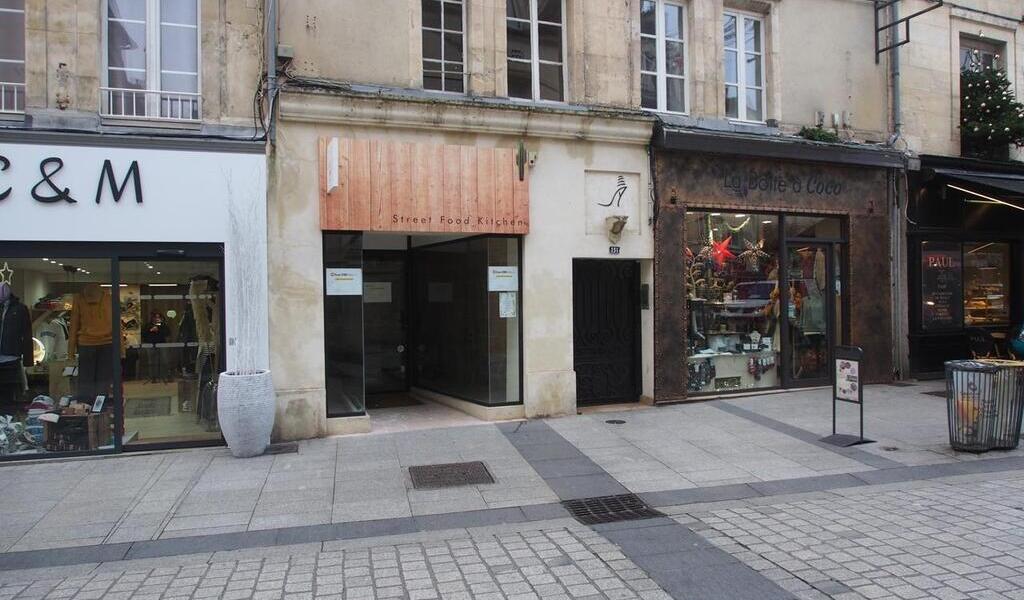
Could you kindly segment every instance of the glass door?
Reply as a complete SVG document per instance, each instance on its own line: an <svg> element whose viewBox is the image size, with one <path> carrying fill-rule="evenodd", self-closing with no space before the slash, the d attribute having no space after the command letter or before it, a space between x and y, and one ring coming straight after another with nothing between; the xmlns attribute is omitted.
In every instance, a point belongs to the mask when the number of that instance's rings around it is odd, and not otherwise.
<svg viewBox="0 0 1024 600"><path fill-rule="evenodd" d="M842 306L841 297L842 291L839 253L832 244L798 242L786 244L786 295L785 328L786 356L785 383L787 387L826 385L831 381L830 357L832 348L836 343L836 309Z"/></svg>
<svg viewBox="0 0 1024 600"><path fill-rule="evenodd" d="M367 408L376 408L379 400L384 407L388 405L387 399L378 396L404 392L408 389L407 380L407 360L408 354L406 297L407 251L392 251L368 250L363 252L363 306L365 378L365 388Z"/></svg>
<svg viewBox="0 0 1024 600"><path fill-rule="evenodd" d="M213 443L222 439L217 419L216 384L223 360L222 293L219 260L121 260L120 265L120 315L124 440L125 447L190 443Z"/></svg>

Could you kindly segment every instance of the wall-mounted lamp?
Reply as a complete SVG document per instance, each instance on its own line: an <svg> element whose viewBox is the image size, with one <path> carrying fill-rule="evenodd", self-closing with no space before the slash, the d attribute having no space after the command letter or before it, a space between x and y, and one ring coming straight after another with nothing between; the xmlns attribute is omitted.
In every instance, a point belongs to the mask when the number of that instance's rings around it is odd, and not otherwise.
<svg viewBox="0 0 1024 600"><path fill-rule="evenodd" d="M609 240L612 244L618 244L622 234L628 220L628 216L621 215L612 216L606 217L605 221Z"/></svg>

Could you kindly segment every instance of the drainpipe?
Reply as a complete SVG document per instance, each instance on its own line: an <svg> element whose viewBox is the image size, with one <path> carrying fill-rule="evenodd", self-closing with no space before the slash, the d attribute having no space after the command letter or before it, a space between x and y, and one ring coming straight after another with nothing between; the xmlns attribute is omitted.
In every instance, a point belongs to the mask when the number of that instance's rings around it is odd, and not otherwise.
<svg viewBox="0 0 1024 600"><path fill-rule="evenodd" d="M278 22L277 15L277 0L265 0L265 45L268 117L269 121L267 134L271 145L276 141L276 122L274 114L278 90L277 69Z"/></svg>
<svg viewBox="0 0 1024 600"><path fill-rule="evenodd" d="M891 251L890 255L891 289L891 298L892 362L894 379L904 379L907 375L907 334L908 314L905 302L905 271L907 267L903 250L905 242L904 222L902 215L901 201L905 195L905 179L898 170L892 169L886 180L891 194L890 209ZM894 147L901 141L903 132L901 96L900 49L898 46L889 51L889 62L892 91L892 112L893 132L890 138L890 146ZM899 2L893 2L890 6L890 22L899 22ZM890 28L891 44L899 34L898 28Z"/></svg>

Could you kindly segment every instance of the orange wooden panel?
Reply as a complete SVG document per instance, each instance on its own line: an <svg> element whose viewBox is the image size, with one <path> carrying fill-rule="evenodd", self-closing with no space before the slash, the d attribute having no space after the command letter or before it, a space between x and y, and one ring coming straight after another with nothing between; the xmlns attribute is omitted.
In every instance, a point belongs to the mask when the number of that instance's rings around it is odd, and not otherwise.
<svg viewBox="0 0 1024 600"><path fill-rule="evenodd" d="M483 219L485 230L489 230L494 216L495 190L495 170L494 153L492 149L483 149L478 152L477 171L478 208L479 216Z"/></svg>
<svg viewBox="0 0 1024 600"><path fill-rule="evenodd" d="M514 149L506 148L491 149L472 146L419 144L370 140L339 139L339 185L333 193L326 193L327 169L333 166L325 164L327 140L319 141L320 159L320 216L322 229L349 230L457 232L466 233L524 233L528 231L529 182L518 180Z"/></svg>

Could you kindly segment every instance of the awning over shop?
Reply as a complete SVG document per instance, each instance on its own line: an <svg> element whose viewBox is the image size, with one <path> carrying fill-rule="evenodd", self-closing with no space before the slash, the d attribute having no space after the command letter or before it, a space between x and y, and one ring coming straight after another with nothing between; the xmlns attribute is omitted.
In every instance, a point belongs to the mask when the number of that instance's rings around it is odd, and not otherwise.
<svg viewBox="0 0 1024 600"><path fill-rule="evenodd" d="M981 201L986 201L1004 205L1024 212L1024 175L1020 175L1005 173L989 173L951 169L937 168L932 170L936 176L941 176L946 184L951 188L974 197Z"/></svg>

